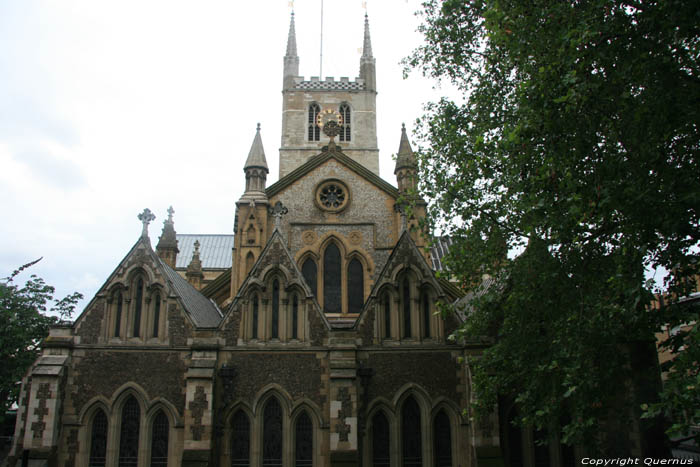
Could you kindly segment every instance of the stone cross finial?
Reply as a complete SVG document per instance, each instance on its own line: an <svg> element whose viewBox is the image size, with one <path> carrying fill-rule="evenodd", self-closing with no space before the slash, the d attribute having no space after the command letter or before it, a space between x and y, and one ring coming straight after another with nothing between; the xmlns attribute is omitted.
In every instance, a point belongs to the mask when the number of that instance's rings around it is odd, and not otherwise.
<svg viewBox="0 0 700 467"><path fill-rule="evenodd" d="M268 211L275 219L275 228L279 228L282 216L286 215L288 213L288 209L278 200L273 207L268 207Z"/></svg>
<svg viewBox="0 0 700 467"><path fill-rule="evenodd" d="M175 211L174 210L172 206L170 206L167 211L168 215L168 222L172 223L173 221L173 215Z"/></svg>
<svg viewBox="0 0 700 467"><path fill-rule="evenodd" d="M329 149L335 148L334 137L340 134L341 128L339 124L334 120L330 120L323 125L322 130L330 139L329 145Z"/></svg>
<svg viewBox="0 0 700 467"><path fill-rule="evenodd" d="M200 256L199 255L200 242L197 239L194 244L194 255Z"/></svg>
<svg viewBox="0 0 700 467"><path fill-rule="evenodd" d="M156 217L149 208L145 208L144 211L137 216L142 223L143 224L142 237L148 237L148 225L151 221L155 220Z"/></svg>

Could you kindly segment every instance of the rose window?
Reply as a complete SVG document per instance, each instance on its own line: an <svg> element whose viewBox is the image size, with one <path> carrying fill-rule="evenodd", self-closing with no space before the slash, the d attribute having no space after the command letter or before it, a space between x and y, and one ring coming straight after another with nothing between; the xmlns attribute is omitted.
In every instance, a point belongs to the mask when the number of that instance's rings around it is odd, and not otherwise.
<svg viewBox="0 0 700 467"><path fill-rule="evenodd" d="M344 184L338 181L330 181L322 184L317 190L316 202L322 209L330 211L340 211L346 206L349 196L348 191Z"/></svg>

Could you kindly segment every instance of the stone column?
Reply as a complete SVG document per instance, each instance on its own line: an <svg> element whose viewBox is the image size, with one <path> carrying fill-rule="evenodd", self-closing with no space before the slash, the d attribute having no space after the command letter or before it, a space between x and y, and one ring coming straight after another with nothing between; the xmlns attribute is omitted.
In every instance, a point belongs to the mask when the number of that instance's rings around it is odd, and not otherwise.
<svg viewBox="0 0 700 467"><path fill-rule="evenodd" d="M329 338L330 356L330 466L355 466L360 464L358 445L358 405L357 366L356 355L357 343L353 333L341 332L333 332Z"/></svg>
<svg viewBox="0 0 700 467"><path fill-rule="evenodd" d="M214 377L219 345L216 339L196 339L192 346L192 359L186 375L186 394L184 424L184 447L182 461L182 467L206 467L209 463L212 446L213 428L212 408L213 402Z"/></svg>

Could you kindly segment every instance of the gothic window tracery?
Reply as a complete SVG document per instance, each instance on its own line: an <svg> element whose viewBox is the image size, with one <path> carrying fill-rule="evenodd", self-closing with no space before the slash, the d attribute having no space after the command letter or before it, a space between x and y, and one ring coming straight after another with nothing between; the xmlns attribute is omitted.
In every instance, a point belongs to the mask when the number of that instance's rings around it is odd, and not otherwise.
<svg viewBox="0 0 700 467"><path fill-rule="evenodd" d="M314 103L309 105L308 116L308 141L320 141L320 128L317 121L317 118L320 112L320 108L318 104Z"/></svg>
<svg viewBox="0 0 700 467"><path fill-rule="evenodd" d="M88 466L91 467L105 467L106 461L106 452L108 429L108 423L107 418L103 410L97 409L93 418L90 439L90 450Z"/></svg>
<svg viewBox="0 0 700 467"><path fill-rule="evenodd" d="M138 403L134 397L130 396L123 405L121 413L121 422L119 450L119 467L137 467L139 446L140 408Z"/></svg>
<svg viewBox="0 0 700 467"><path fill-rule="evenodd" d="M348 308L348 313L360 313L361 310L364 303L364 280L363 267L361 263L357 258L353 258L348 264L347 277L347 286Z"/></svg>
<svg viewBox="0 0 700 467"><path fill-rule="evenodd" d="M413 397L408 397L404 403L401 412L402 417L401 426L403 467L422 467L422 452L421 421L420 408Z"/></svg>
<svg viewBox="0 0 700 467"><path fill-rule="evenodd" d="M169 426L169 422L164 412L160 410L154 419L152 428L151 441L151 467L167 467L168 461Z"/></svg>
<svg viewBox="0 0 700 467"><path fill-rule="evenodd" d="M313 425L311 420L307 414L304 411L297 419L296 423L295 438L295 467L311 467L313 464Z"/></svg>
<svg viewBox="0 0 700 467"><path fill-rule="evenodd" d="M143 279L139 277L136 283L136 291L134 312L133 329L132 337L139 337L140 333L141 317L143 304L144 290L144 283Z"/></svg>
<svg viewBox="0 0 700 467"><path fill-rule="evenodd" d="M350 107L347 103L342 103L339 108L339 112L342 118L342 122L341 129L339 136L339 141L351 141L351 112Z"/></svg>
<svg viewBox="0 0 700 467"><path fill-rule="evenodd" d="M274 279L272 290L272 300L271 333L270 335L272 339L279 339L279 304L280 300L279 287L279 281Z"/></svg>
<svg viewBox="0 0 700 467"><path fill-rule="evenodd" d="M271 397L266 404L263 414L263 441L262 445L263 457L262 467L282 467L282 411L279 403L275 397Z"/></svg>
<svg viewBox="0 0 700 467"><path fill-rule="evenodd" d="M325 313L340 313L342 309L341 282L341 258L339 249L334 243L330 243L326 248L324 256L323 286L324 300L324 304L323 308Z"/></svg>
<svg viewBox="0 0 700 467"><path fill-rule="evenodd" d="M450 422L448 417L444 410L441 410L434 419L434 427L433 434L434 447L433 451L435 467L452 467L452 456L451 433Z"/></svg>
<svg viewBox="0 0 700 467"><path fill-rule="evenodd" d="M311 289L311 290L315 297L317 293L317 269L315 261L309 256L304 262L302 266L302 274L305 280Z"/></svg>
<svg viewBox="0 0 700 467"><path fill-rule="evenodd" d="M248 417L242 410L238 410L233 417L231 421L231 467L248 467L250 464L250 425Z"/></svg>
<svg viewBox="0 0 700 467"><path fill-rule="evenodd" d="M390 432L388 420L382 411L378 411L374 416L372 420L372 463L373 467L390 467L391 463L390 460Z"/></svg>

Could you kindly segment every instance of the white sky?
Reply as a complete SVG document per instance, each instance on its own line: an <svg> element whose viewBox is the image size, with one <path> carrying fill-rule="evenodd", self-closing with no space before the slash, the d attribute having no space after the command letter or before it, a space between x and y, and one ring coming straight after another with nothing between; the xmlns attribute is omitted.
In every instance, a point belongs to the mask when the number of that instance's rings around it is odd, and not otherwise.
<svg viewBox="0 0 700 467"><path fill-rule="evenodd" d="M86 296L78 311L90 300L140 235L141 225L136 216L147 206L158 216L149 231L154 247L169 205L175 207L175 227L178 233L232 233L234 207L244 188L243 164L254 136L256 123L260 122L270 173L268 185L278 179L278 149L280 144L282 67L291 10L288 0L228 1L98 1L92 0L0 1L0 197L3 201L0 228L0 278L31 259L45 258L30 270L56 287L58 297L77 290ZM418 0L369 0L367 4L377 73L378 131L381 175L395 185L392 155L398 148L402 121L411 131L424 103L439 96L432 84L415 73L404 82L398 62L420 43L414 12L420 7ZM324 0L324 76L355 78L359 73L364 14L362 0ZM320 0L296 0L294 7L301 75L308 77L319 73Z"/></svg>

